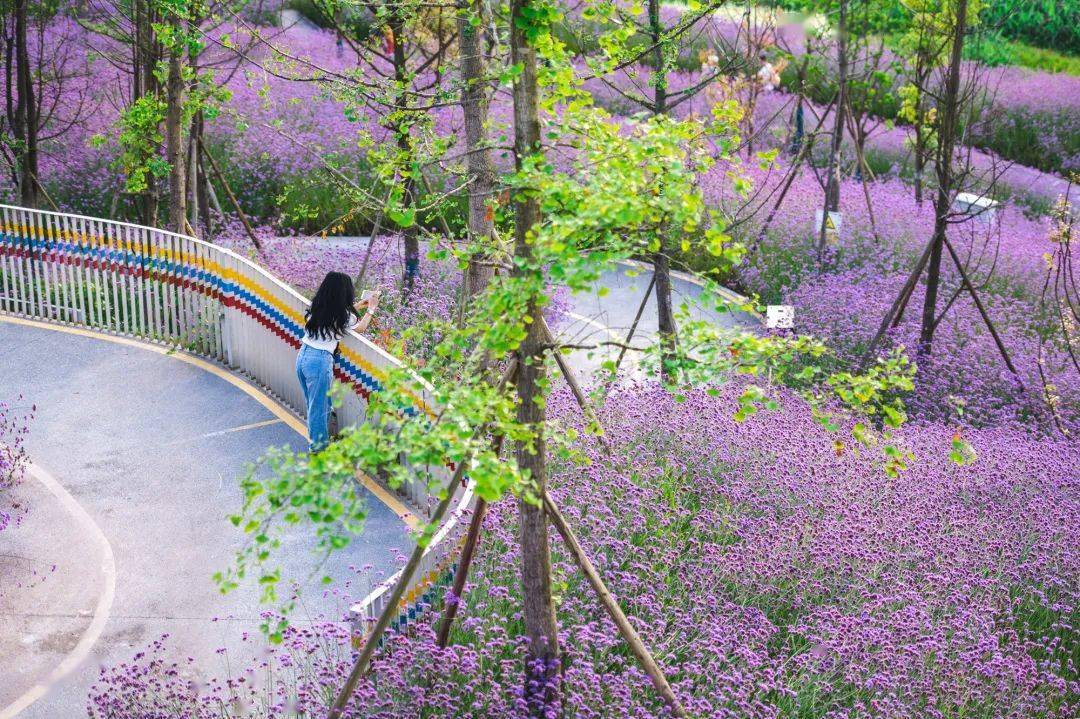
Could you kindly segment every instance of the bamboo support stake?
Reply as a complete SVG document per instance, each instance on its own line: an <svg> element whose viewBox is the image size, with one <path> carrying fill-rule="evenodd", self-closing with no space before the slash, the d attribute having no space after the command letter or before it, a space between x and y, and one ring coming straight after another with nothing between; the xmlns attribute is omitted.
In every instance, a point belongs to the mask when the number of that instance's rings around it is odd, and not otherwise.
<svg viewBox="0 0 1080 719"><path fill-rule="evenodd" d="M212 155L200 141L199 146L203 154L209 162L214 173L226 192L227 195L237 212L242 224L257 250L261 253L263 248L240 205L237 199Z"/></svg>
<svg viewBox="0 0 1080 719"><path fill-rule="evenodd" d="M869 189L868 178L872 178L872 172L866 160L863 146L870 133L863 132L855 118L855 114L850 96L847 100L848 112L845 117L849 133L852 138L856 154L856 161L859 171L867 212L875 242L880 244L881 240L878 231ZM858 141L862 136L862 142Z"/></svg>
<svg viewBox="0 0 1080 719"><path fill-rule="evenodd" d="M922 255L906 281L901 291L884 317L875 335L868 346L859 363L859 371L863 371L872 359L874 351L887 330L890 326L894 327L899 323L899 319L925 268L930 256L933 243L932 240L926 247Z"/></svg>
<svg viewBox="0 0 1080 719"><path fill-rule="evenodd" d="M1007 367L1016 379L1022 390L1024 386L1019 374L1010 357L1005 346L985 308L959 257L948 238L943 238L943 242L959 272L963 283L967 288L981 316L988 328Z"/></svg>
<svg viewBox="0 0 1080 719"><path fill-rule="evenodd" d="M326 719L340 719L361 678L367 671L380 639L388 627L412 578L420 564L426 548L419 543L414 549L372 631L366 639L360 654L328 714ZM459 463L446 487L446 495L440 500L428 526L438 527L446 513L455 494L455 488L460 485L466 466L471 462L471 453ZM506 369L499 381L498 386L503 387L516 375L517 367L516 361Z"/></svg>
<svg viewBox="0 0 1080 719"><path fill-rule="evenodd" d="M225 214L213 185L206 177L204 177L209 201L210 205L219 215L223 216ZM205 165L204 167L204 176L205 174Z"/></svg>
<svg viewBox="0 0 1080 719"><path fill-rule="evenodd" d="M544 492L543 501L546 512L606 610L616 625L620 633L664 700L668 705L674 717L687 717L686 711L673 691L662 671L655 661L637 632L632 626L613 595L609 591L549 494Z"/></svg>
<svg viewBox="0 0 1080 719"><path fill-rule="evenodd" d="M768 214L757 235L746 251L752 255L764 240L772 223L783 203L799 172L799 168L812 151L812 145L811 141L818 133L835 101L834 99L826 107L819 118L816 127L801 141L776 202Z"/></svg>
<svg viewBox="0 0 1080 719"><path fill-rule="evenodd" d="M452 584L451 592L456 600L452 603L447 603L438 628L437 643L440 648L445 648L449 640L449 634L458 611L472 561L479 543L482 521L487 509L487 502L478 497L470 522L465 541ZM505 436L499 435L493 440L493 451L497 458L501 453ZM517 360L512 360L513 365L509 370L507 384L516 380Z"/></svg>
<svg viewBox="0 0 1080 719"><path fill-rule="evenodd" d="M444 648L448 645L450 632L463 596L465 586L472 561L479 543L483 519L486 513L487 503L484 499L478 499L471 518L465 541L455 574L451 590L455 601L446 604L437 632L437 644L438 648Z"/></svg>
<svg viewBox="0 0 1080 719"><path fill-rule="evenodd" d="M340 719L360 680L366 673L379 642L393 618L413 576L420 564L427 546L417 543L372 631L366 639L360 654L328 714L328 719ZM463 459L458 465L446 489L446 493L438 505L430 523L432 527L437 527L445 515L455 495L455 488L459 485L468 461Z"/></svg>
<svg viewBox="0 0 1080 719"><path fill-rule="evenodd" d="M386 197L376 216L362 263L361 267L354 281L354 287L359 291L365 277L375 242L381 229L385 214L385 204L389 201L392 191L392 187Z"/></svg>
<svg viewBox="0 0 1080 719"><path fill-rule="evenodd" d="M553 352L557 364L587 420L593 423L600 431L598 438L606 454L610 456L613 452L609 442L604 434L598 417L592 409L578 383L572 369L570 368L561 352L556 347ZM555 339L545 319L541 316L540 321L544 342L555 345Z"/></svg>
<svg viewBox="0 0 1080 719"><path fill-rule="evenodd" d="M626 338L624 342L624 346L620 348L620 351L612 371L612 380L615 377L627 350L635 334L638 325L656 282L656 275L654 271L647 287Z"/></svg>
<svg viewBox="0 0 1080 719"><path fill-rule="evenodd" d="M465 586L472 561L479 543L483 519L486 513L487 502L478 497L470 522L465 541L452 584L451 592L454 598L452 603L446 603L443 616L438 627L437 638L437 645L441 648L445 648L449 640L449 635L464 593ZM494 451L497 455L501 453L504 437L500 435L495 441Z"/></svg>

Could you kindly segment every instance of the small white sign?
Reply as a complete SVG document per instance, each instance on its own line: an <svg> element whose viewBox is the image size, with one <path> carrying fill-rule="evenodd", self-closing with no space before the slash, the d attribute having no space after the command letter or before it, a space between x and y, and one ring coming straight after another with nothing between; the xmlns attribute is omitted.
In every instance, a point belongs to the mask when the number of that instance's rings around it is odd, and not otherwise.
<svg viewBox="0 0 1080 719"><path fill-rule="evenodd" d="M829 211L828 218L825 222L825 230L826 234L838 234L842 226L842 214L837 211ZM820 232L822 226L823 216L823 210L818 209L815 215L815 232Z"/></svg>
<svg viewBox="0 0 1080 719"><path fill-rule="evenodd" d="M976 217L988 225L992 223L1000 203L990 198L972 193L959 193L956 197L954 205L956 210L961 213Z"/></svg>
<svg viewBox="0 0 1080 719"><path fill-rule="evenodd" d="M771 329L792 329L794 326L794 307L790 305L768 305L766 309L766 326Z"/></svg>

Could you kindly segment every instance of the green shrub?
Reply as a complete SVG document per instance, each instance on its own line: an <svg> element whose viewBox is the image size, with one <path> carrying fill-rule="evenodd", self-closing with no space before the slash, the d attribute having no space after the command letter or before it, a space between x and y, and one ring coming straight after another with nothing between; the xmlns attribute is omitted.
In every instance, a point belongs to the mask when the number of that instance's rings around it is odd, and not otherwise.
<svg viewBox="0 0 1080 719"><path fill-rule="evenodd" d="M900 107L900 99L894 89L896 83L895 76L890 73L881 72L875 77L873 83L863 82L856 83L851 88L850 100L854 106L868 114L885 119L894 119ZM807 68L804 89L805 96L819 105L829 105L833 100L837 91L837 79L830 71L827 60L817 54L810 58ZM797 67L803 58L788 57L789 61L781 73L781 87L793 94L798 92L798 84Z"/></svg>
<svg viewBox="0 0 1080 719"><path fill-rule="evenodd" d="M1052 50L1009 40L999 30L978 34L964 46L964 55L966 59L974 60L988 66L1015 65L1043 72L1064 73L1080 77L1080 58L1068 56Z"/></svg>
<svg viewBox="0 0 1080 719"><path fill-rule="evenodd" d="M983 26L1000 33L1003 38L1018 41L1072 55L1080 55L1080 3L1075 0L989 0L981 16ZM876 2L853 4L850 31L859 34L893 35L903 33L907 29L910 17L901 0L880 0ZM833 13L836 8L836 0L768 0L767 5L788 10L811 13Z"/></svg>
<svg viewBox="0 0 1080 719"><path fill-rule="evenodd" d="M320 27L326 29L333 29L334 25L329 4L324 0L286 0L284 7L298 11L303 16ZM339 22L347 29L350 36L362 41L369 37L374 29L372 16L366 11L346 4L345 10L340 12Z"/></svg>
<svg viewBox="0 0 1080 719"><path fill-rule="evenodd" d="M1040 47L1047 48L1072 55L1080 55L1080 3L1075 0L992 0L982 15L983 23L990 27L999 28L1004 36Z"/></svg>
<svg viewBox="0 0 1080 719"><path fill-rule="evenodd" d="M1036 70L1057 73L1064 73L1075 76L1080 76L1080 57L1074 57L1062 54L1053 50L1037 47L1020 42L1011 42L1010 47L1014 64Z"/></svg>
<svg viewBox="0 0 1080 719"><path fill-rule="evenodd" d="M1016 54L1011 43L998 31L976 33L964 46L964 55L965 59L973 60L992 67L1015 64L1016 60Z"/></svg>

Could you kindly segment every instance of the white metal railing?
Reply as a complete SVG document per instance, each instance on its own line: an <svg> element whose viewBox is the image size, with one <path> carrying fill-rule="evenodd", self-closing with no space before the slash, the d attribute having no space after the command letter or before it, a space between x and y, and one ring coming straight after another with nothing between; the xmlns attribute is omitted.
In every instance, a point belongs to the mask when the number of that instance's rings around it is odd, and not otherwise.
<svg viewBox="0 0 1080 719"><path fill-rule="evenodd" d="M302 415L305 405L295 373L295 356L302 336L307 299L251 261L227 249L188 236L122 222L0 205L0 312L93 329L175 347L221 363L253 380ZM340 424L365 422L368 395L380 391L388 370L401 365L399 361L356 333L343 337L335 361L334 376L349 389L337 411ZM458 490L455 508L430 545L399 609L398 628L416 616L453 569L463 524L461 520L474 503L471 489ZM367 625L382 612L393 576L352 608L358 624ZM425 482L418 480L396 490L421 516L428 517L435 503ZM417 377L416 413L431 413L429 388Z"/></svg>

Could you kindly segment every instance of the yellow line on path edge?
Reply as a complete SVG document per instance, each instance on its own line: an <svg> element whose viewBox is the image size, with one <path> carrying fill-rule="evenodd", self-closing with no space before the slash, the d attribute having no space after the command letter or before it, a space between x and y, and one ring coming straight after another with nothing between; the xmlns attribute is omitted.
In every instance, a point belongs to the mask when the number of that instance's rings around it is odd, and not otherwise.
<svg viewBox="0 0 1080 719"><path fill-rule="evenodd" d="M104 579L104 587L98 598L91 621L75 646L51 672L45 682L38 682L13 702L0 710L0 719L12 719L47 693L50 687L67 675L89 656L92 648L101 634L109 618L109 614L114 600L117 574L113 550L106 536L90 515L60 483L41 467L31 463L28 467L28 474L38 480L60 503L96 539L102 554L101 572Z"/></svg>
<svg viewBox="0 0 1080 719"><path fill-rule="evenodd" d="M308 438L306 426L298 417L257 387L231 372L213 363L180 350L133 339L82 328L55 324L26 318L0 314L0 321L108 341L161 354L195 366L220 378L249 395L304 438ZM358 479L360 483L409 527L415 529L421 525L421 520L400 500L365 474L358 472Z"/></svg>

